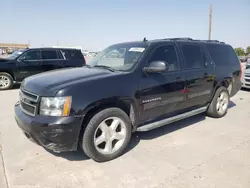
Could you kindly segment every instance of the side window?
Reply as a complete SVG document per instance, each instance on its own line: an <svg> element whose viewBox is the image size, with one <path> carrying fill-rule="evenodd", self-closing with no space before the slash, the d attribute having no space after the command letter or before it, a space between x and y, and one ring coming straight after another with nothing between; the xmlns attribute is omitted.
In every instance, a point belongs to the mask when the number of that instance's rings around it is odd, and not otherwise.
<svg viewBox="0 0 250 188"><path fill-rule="evenodd" d="M172 45L166 45L156 48L151 57L149 62L158 61L163 61L169 65L169 67L168 71L174 71L179 70L178 61L176 51L174 46Z"/></svg>
<svg viewBox="0 0 250 188"><path fill-rule="evenodd" d="M83 55L80 50L69 50L68 53L69 58L72 59L83 59Z"/></svg>
<svg viewBox="0 0 250 188"><path fill-rule="evenodd" d="M239 61L237 56L232 48L232 47L226 45L216 44L209 44L207 45L206 46L208 51L210 55L213 60L218 66L222 66L233 65L237 64Z"/></svg>
<svg viewBox="0 0 250 188"><path fill-rule="evenodd" d="M210 55L214 62L218 65L225 64L223 63L228 60L225 59L227 59L220 45L214 44L209 44L207 45L206 46L208 51Z"/></svg>
<svg viewBox="0 0 250 188"><path fill-rule="evenodd" d="M37 60L41 60L41 57L40 50L31 50L33 51L29 51L26 53L22 55L20 59L27 61Z"/></svg>
<svg viewBox="0 0 250 188"><path fill-rule="evenodd" d="M63 55L66 59L83 59L84 58L82 52L79 50L61 50L61 51Z"/></svg>
<svg viewBox="0 0 250 188"><path fill-rule="evenodd" d="M41 54L42 52L42 59L45 60L49 60L58 59L57 52L56 50L42 50Z"/></svg>
<svg viewBox="0 0 250 188"><path fill-rule="evenodd" d="M183 53L186 66L186 70L187 69L201 68L205 66L205 58L202 51L201 52L201 47L198 45L183 45L181 48Z"/></svg>

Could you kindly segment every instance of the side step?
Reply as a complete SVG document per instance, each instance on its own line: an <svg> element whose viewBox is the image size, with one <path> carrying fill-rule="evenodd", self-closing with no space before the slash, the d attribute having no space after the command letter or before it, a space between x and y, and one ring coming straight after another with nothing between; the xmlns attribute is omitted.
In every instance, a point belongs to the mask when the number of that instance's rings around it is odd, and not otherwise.
<svg viewBox="0 0 250 188"><path fill-rule="evenodd" d="M192 116L205 112L207 110L207 106L200 108L184 113L170 118L164 119L159 121L144 125L140 127L138 127L136 131L141 131L139 132L147 131L163 126L180 120L185 119Z"/></svg>

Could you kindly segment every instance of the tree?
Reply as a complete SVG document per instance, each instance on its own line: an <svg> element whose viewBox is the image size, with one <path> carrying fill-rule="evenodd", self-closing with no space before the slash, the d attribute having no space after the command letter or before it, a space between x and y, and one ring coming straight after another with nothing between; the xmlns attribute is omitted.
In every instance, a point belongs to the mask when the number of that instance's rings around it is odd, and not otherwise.
<svg viewBox="0 0 250 188"><path fill-rule="evenodd" d="M250 47L249 45L246 49L246 54L250 54Z"/></svg>
<svg viewBox="0 0 250 188"><path fill-rule="evenodd" d="M245 54L245 53L244 49L239 47L240 48L236 48L234 49L237 55L240 56L244 56Z"/></svg>

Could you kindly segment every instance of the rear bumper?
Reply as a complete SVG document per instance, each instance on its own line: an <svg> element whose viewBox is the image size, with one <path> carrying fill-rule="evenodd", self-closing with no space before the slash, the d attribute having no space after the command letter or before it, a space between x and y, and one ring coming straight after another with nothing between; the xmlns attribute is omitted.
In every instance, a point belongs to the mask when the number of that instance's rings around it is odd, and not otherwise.
<svg viewBox="0 0 250 188"><path fill-rule="evenodd" d="M20 128L24 133L26 137L37 144L55 152L73 151L77 149L78 145L78 140L80 132L82 121L82 117L52 117L38 116L32 117L23 113L18 102L15 106L15 118L17 123Z"/></svg>

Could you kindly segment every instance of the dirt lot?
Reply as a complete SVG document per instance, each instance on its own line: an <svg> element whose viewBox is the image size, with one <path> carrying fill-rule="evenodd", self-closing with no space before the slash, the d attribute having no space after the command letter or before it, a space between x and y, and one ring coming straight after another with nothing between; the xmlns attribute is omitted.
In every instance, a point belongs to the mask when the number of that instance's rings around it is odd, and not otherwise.
<svg viewBox="0 0 250 188"><path fill-rule="evenodd" d="M131 188L157 187L164 188L189 188L193 187L202 188L206 187L231 188L250 188L250 91L240 91L232 100L227 116L221 119L212 119L201 115L145 133L138 133L134 134L131 144L127 152L121 157L110 162L100 164L88 159L81 152L65 153L56 155L45 150L26 139L17 126L14 119L13 107L18 98L18 89L15 90L0 92L1 105L0 114L0 141L1 145L0 170L0 188L66 188L70 187L79 188L105 187L112 188L126 187Z"/></svg>

